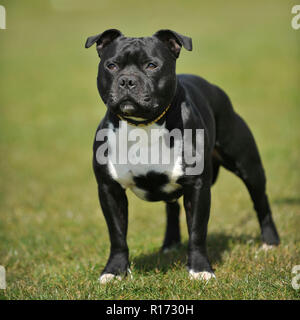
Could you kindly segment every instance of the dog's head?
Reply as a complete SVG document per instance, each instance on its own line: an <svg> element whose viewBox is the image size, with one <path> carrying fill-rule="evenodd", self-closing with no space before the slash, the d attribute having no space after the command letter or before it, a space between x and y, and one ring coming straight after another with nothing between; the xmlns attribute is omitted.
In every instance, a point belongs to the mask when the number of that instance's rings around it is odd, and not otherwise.
<svg viewBox="0 0 300 320"><path fill-rule="evenodd" d="M176 60L179 56L180 52L182 46L191 52L192 48L192 39L170 30L161 30L155 33L152 37L132 38L123 36L119 30L113 29L109 29L102 33L88 38L85 45L86 49L90 47L95 43L100 60L98 71L98 88L101 98L109 109L115 114L132 118L136 120L146 120L154 118L160 114L171 102L176 90Z"/></svg>

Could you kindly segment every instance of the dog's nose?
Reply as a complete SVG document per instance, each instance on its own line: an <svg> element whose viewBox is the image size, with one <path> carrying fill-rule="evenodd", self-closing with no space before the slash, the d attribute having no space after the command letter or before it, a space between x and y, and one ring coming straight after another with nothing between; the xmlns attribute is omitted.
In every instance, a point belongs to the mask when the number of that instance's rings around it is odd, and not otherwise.
<svg viewBox="0 0 300 320"><path fill-rule="evenodd" d="M135 77L131 76L121 76L119 79L118 83L120 88L123 88L132 89L136 87L136 81Z"/></svg>

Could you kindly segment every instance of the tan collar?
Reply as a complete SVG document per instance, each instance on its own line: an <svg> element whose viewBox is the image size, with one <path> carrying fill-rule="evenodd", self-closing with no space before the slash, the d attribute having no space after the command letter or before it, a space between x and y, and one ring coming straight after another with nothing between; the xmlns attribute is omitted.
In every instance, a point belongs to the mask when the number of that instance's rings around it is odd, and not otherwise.
<svg viewBox="0 0 300 320"><path fill-rule="evenodd" d="M117 115L120 119L126 121L130 124L134 125L135 126L147 126L157 122L158 121L164 116L169 109L171 105L170 103L159 116L153 120L148 120L140 122L138 121L134 121L128 118L124 117L120 115Z"/></svg>

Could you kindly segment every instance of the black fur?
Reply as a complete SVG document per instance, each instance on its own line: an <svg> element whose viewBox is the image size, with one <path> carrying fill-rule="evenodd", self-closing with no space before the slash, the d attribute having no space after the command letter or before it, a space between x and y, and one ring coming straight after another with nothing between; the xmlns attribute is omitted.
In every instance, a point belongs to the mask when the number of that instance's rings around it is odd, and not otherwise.
<svg viewBox="0 0 300 320"><path fill-rule="evenodd" d="M130 115L151 119L157 117L167 105L171 104L170 109L158 123L166 123L166 128L170 130L175 128L204 129L205 135L204 169L202 174L194 176L185 175L177 179L182 188L171 194L161 192L160 188L168 182L168 176L154 172L135 177L134 181L137 186L147 191L147 199L151 201L165 201L167 212L167 227L162 249L180 244L179 209L178 201L170 202L183 195L189 234L188 267L195 272L206 271L213 272L207 256L206 247L207 226L210 212L211 186L216 181L220 165L229 170L243 181L251 196L259 221L263 242L270 245L279 245L279 237L274 224L266 192L266 179L260 156L252 134L244 120L235 112L227 95L218 87L197 76L191 75L175 75L176 59L179 55L181 45L191 50L191 39L169 30L161 30L152 37L142 38L126 38L117 30L104 33L106 44L100 48L103 34L88 39L87 47L96 41L102 57L98 70L98 87L100 95L109 109L97 129L107 128L109 122L117 129L119 120L117 114L130 110ZM95 158L96 151L102 142L94 141L94 170L98 185L100 203L108 226L111 244L110 256L103 273L121 274L126 272L129 265L126 237L127 232L128 204L124 188L110 176L106 165L100 165ZM156 71L146 69L147 61L154 61L157 65ZM127 77L124 81L119 77ZM117 64L116 68L110 64ZM108 65L114 69L109 70Z"/></svg>

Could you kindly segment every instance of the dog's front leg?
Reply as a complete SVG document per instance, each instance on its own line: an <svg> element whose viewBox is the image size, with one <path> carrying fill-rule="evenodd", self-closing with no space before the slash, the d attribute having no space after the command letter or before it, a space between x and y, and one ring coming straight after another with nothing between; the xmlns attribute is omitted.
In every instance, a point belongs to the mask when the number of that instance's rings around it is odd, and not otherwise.
<svg viewBox="0 0 300 320"><path fill-rule="evenodd" d="M126 239L128 222L128 203L125 191L117 182L112 181L108 182L99 182L98 189L99 198L102 210L105 217L109 232L110 240L111 243L110 254L108 261L99 279L100 283L106 283L114 278L121 279L121 276L126 274L129 267L128 252L128 248Z"/></svg>
<svg viewBox="0 0 300 320"><path fill-rule="evenodd" d="M197 279L208 280L213 277L215 277L207 256L206 247L207 226L209 217L211 196L210 187L210 183L204 183L202 179L199 176L195 181L195 185L190 185L184 188L184 204L186 215L189 235L188 258L188 266L191 279Z"/></svg>

